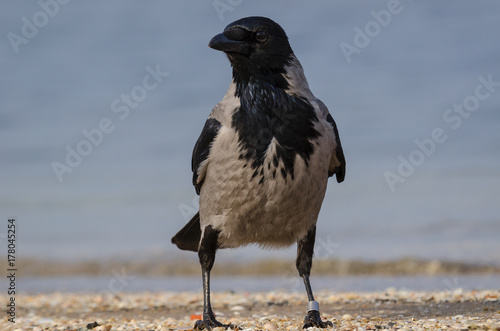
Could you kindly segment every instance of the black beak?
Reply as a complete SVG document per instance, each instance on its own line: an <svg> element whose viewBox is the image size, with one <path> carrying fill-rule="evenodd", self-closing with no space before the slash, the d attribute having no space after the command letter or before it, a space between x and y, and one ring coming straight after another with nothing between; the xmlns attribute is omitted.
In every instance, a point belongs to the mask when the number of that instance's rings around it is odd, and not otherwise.
<svg viewBox="0 0 500 331"><path fill-rule="evenodd" d="M208 46L213 49L225 52L236 53L247 55L250 53L251 47L246 42L242 41L238 41L229 39L224 33L220 33L212 38L209 43Z"/></svg>

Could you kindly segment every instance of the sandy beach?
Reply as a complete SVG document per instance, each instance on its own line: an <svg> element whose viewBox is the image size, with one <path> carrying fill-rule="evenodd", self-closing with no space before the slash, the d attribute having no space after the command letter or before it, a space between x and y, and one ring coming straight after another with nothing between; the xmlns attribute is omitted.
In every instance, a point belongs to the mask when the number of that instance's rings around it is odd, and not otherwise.
<svg viewBox="0 0 500 331"><path fill-rule="evenodd" d="M28 330L32 331L51 330L145 330L191 330L195 320L202 310L202 294L197 292L151 292L129 293L56 293L29 295L25 294L16 296L16 314L15 323L11 323L5 316L1 322L0 330ZM381 292L355 292L333 293L327 290L318 291L315 299L320 302L322 317L333 322L336 330L500 330L500 290L467 291L460 289L449 291L421 292L389 289ZM270 291L272 292L216 292L212 294L213 306L218 319L222 322L237 325L240 330L301 330L306 307L304 293L295 292ZM10 299L4 295L0 297L3 306Z"/></svg>

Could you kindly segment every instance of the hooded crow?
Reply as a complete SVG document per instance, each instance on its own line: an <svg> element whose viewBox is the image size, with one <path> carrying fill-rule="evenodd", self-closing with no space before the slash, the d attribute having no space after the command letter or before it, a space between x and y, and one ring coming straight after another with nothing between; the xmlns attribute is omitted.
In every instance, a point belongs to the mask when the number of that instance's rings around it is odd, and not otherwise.
<svg viewBox="0 0 500 331"><path fill-rule="evenodd" d="M336 124L326 107L310 90L301 65L290 47L287 36L281 26L266 17L247 17L233 22L209 42L209 47L226 53L232 67L232 81L225 96L212 110L195 145L192 157L193 183L200 200L200 211L171 239L180 249L198 252L203 277L204 299L203 319L196 322L195 329L210 329L214 327L231 327L217 321L212 311L210 299L210 272L213 266L217 249L237 247L255 243L265 248L285 247L297 243L296 267L304 282L308 298L308 308L303 327L329 327L332 322L321 320L318 303L314 298L309 279L312 261L318 216L327 186L328 177L335 175L338 183L343 182L345 174L345 160Z"/></svg>

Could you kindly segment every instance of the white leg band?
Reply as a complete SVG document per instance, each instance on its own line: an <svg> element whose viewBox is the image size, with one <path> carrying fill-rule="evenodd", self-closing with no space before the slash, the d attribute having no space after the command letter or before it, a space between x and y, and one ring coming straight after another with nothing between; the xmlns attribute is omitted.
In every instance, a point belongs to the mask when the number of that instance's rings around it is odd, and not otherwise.
<svg viewBox="0 0 500 331"><path fill-rule="evenodd" d="M319 311L319 303L316 301L308 301L307 307L308 305L308 311L313 311L311 310L318 311Z"/></svg>

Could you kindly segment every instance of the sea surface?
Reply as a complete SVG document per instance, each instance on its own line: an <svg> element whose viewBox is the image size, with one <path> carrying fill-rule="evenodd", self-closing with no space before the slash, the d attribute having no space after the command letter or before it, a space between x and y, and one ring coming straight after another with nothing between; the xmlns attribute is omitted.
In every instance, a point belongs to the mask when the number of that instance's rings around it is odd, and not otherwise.
<svg viewBox="0 0 500 331"><path fill-rule="evenodd" d="M500 39L499 1L400 1L396 8L393 1L348 2L300 1L150 1L146 2L98 1L73 1L66 3L43 1L3 1L0 5L0 49L2 68L0 78L0 257L7 255L7 219L16 218L16 258L77 261L116 258L147 259L151 256L187 257L194 253L178 251L169 240L197 210L197 197L191 184L190 154L210 110L223 96L231 80L231 66L223 54L207 47L208 41L231 22L244 16L259 15L270 17L282 25L315 93L329 108L338 126L347 162L346 182L339 184L331 179L319 219L316 255L323 258L386 260L408 256L423 258L500 264ZM219 253L223 259L258 259L295 256L295 249L264 251L254 246Z"/></svg>
<svg viewBox="0 0 500 331"><path fill-rule="evenodd" d="M441 291L484 290L500 288L500 277L496 275L463 275L459 276L447 275L443 276L345 276L338 277L314 276L310 280L315 291L327 290L338 292L367 292L384 291L388 289L416 291ZM118 278L112 277L49 277L23 278L20 283L23 293L48 293L56 291L65 292L106 293L113 292L139 292L150 291L197 292L202 293L202 286L201 277L146 277L126 275L126 277ZM228 291L237 292L256 292L271 291L304 292L304 286L301 277L221 277L211 277L211 290L218 292ZM5 283L1 279L0 284Z"/></svg>

